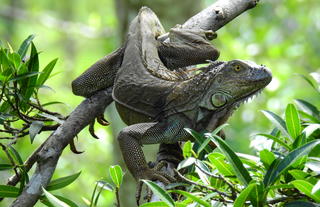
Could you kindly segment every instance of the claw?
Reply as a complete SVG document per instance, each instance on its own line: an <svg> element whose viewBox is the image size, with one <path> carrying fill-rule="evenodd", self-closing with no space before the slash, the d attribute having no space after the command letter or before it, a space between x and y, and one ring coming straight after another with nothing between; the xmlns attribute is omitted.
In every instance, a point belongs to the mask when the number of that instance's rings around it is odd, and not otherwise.
<svg viewBox="0 0 320 207"><path fill-rule="evenodd" d="M92 137L96 138L94 139L99 139L99 137L95 134L94 130L94 126L95 122L94 120L90 123L89 127L89 131Z"/></svg>
<svg viewBox="0 0 320 207"><path fill-rule="evenodd" d="M76 154L80 154L84 152L85 151L78 151L76 148L74 141L74 139L72 139L69 144L70 148L71 151Z"/></svg>
<svg viewBox="0 0 320 207"><path fill-rule="evenodd" d="M104 126L107 126L111 124L105 119L103 114L99 114L101 115L97 116L97 119L98 123L99 123Z"/></svg>

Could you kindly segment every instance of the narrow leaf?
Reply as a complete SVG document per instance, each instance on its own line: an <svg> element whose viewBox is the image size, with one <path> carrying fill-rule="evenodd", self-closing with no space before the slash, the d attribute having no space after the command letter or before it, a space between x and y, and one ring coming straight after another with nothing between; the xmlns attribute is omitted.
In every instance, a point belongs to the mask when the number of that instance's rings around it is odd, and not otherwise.
<svg viewBox="0 0 320 207"><path fill-rule="evenodd" d="M268 169L274 160L276 159L274 154L268 150L267 149L263 149L265 150L260 151L260 159L261 161L267 169Z"/></svg>
<svg viewBox="0 0 320 207"><path fill-rule="evenodd" d="M300 99L296 99L295 101L297 104L299 108L305 112L311 115L317 119L319 122L320 120L320 113L316 106L315 106L312 104L304 100Z"/></svg>
<svg viewBox="0 0 320 207"><path fill-rule="evenodd" d="M303 193L317 202L320 203L320 191L314 194L311 193L313 186L312 184L306 181L302 180L295 180L290 183L293 184L295 188L302 192Z"/></svg>
<svg viewBox="0 0 320 207"><path fill-rule="evenodd" d="M298 113L297 109L296 109L295 105L291 104L288 104L288 105L285 112L286 122L286 126L289 133L293 139L297 138L300 135L301 131L300 119Z"/></svg>
<svg viewBox="0 0 320 207"><path fill-rule="evenodd" d="M195 138L196 143L197 143L200 147L202 143L205 142L206 138L206 137L195 131L191 129L187 128L184 129ZM212 150L210 146L208 145L207 144L204 148L204 150L208 153L212 152Z"/></svg>
<svg viewBox="0 0 320 207"><path fill-rule="evenodd" d="M43 69L41 74L40 74L38 79L37 81L37 85L39 86L43 85L50 75L58 59L55 59L53 60Z"/></svg>
<svg viewBox="0 0 320 207"><path fill-rule="evenodd" d="M218 147L224 154L227 158L234 170L238 178L243 184L248 185L252 179L247 170L243 165L243 164L239 158L235 153L226 143L226 142L219 137L215 135L211 136L212 135L208 134L207 135Z"/></svg>
<svg viewBox="0 0 320 207"><path fill-rule="evenodd" d="M180 190L170 190L169 192L177 193L182 195L186 197L191 199L199 204L204 206L207 207L211 207L210 203L209 203L194 195L188 192Z"/></svg>
<svg viewBox="0 0 320 207"><path fill-rule="evenodd" d="M320 181L319 179L312 189L311 193L313 194L320 193Z"/></svg>
<svg viewBox="0 0 320 207"><path fill-rule="evenodd" d="M110 166L109 169L109 173L112 180L115 185L119 188L122 183L123 177L123 172L120 166L118 165L113 165L115 166Z"/></svg>
<svg viewBox="0 0 320 207"><path fill-rule="evenodd" d="M257 183L252 183L250 184L239 194L234 203L234 207L241 207L245 205L245 201L246 201L249 195L254 188L256 184Z"/></svg>
<svg viewBox="0 0 320 207"><path fill-rule="evenodd" d="M22 59L23 59L26 54L27 51L29 47L31 42L34 38L36 36L32 35L29 35L23 42L18 50L18 53Z"/></svg>
<svg viewBox="0 0 320 207"><path fill-rule="evenodd" d="M55 207L70 207L69 205L64 202L60 200L56 197L47 191L43 188L42 189L45 195L51 204Z"/></svg>
<svg viewBox="0 0 320 207"><path fill-rule="evenodd" d="M167 192L155 183L151 181L146 180L142 180L153 192L155 194L170 207L174 207L174 202L173 200Z"/></svg>
<svg viewBox="0 0 320 207"><path fill-rule="evenodd" d="M8 170L13 168L14 167L10 164L0 164L0 171Z"/></svg>
<svg viewBox="0 0 320 207"><path fill-rule="evenodd" d="M79 176L81 173L82 172L77 172L79 173L74 174L54 180L51 181L46 188L48 191L52 191L55 190L60 189L70 184L76 180Z"/></svg>
<svg viewBox="0 0 320 207"><path fill-rule="evenodd" d="M292 151L285 157L275 166L271 166L267 172L266 177L265 175L264 183L266 187L271 185L278 179L281 174L297 160L301 157L308 154L316 145L320 144L320 140L314 140Z"/></svg>
<svg viewBox="0 0 320 207"><path fill-rule="evenodd" d="M214 165L221 174L227 177L230 176L234 176L235 174L231 166L226 163L224 159L225 159L225 156L219 153L215 152L211 153L208 156L209 161Z"/></svg>
<svg viewBox="0 0 320 207"><path fill-rule="evenodd" d="M158 202L153 202L145 203L139 206L140 207L168 207L168 204L164 202L160 201L156 201Z"/></svg>
<svg viewBox="0 0 320 207"><path fill-rule="evenodd" d="M5 197L17 197L19 194L19 188L12 186L4 185L0 185L0 197L4 198Z"/></svg>
<svg viewBox="0 0 320 207"><path fill-rule="evenodd" d="M288 138L292 138L291 137L288 132L287 130L285 121L280 117L274 113L270 111L264 110L262 110L263 114L280 130L283 134L284 135L288 137Z"/></svg>
<svg viewBox="0 0 320 207"><path fill-rule="evenodd" d="M290 149L292 148L279 138L270 134L266 134L260 133L255 135L258 136L256 135L261 136L263 136L274 141L282 146L288 150L292 150Z"/></svg>
<svg viewBox="0 0 320 207"><path fill-rule="evenodd" d="M31 143L33 143L35 136L39 133L43 126L44 125L43 122L39 121L33 121L31 125L30 126L29 131L30 139Z"/></svg>

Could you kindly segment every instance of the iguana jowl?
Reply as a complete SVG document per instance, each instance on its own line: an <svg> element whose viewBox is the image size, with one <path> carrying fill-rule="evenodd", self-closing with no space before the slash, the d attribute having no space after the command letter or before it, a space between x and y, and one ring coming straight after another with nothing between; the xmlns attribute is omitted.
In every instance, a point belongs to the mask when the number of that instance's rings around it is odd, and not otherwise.
<svg viewBox="0 0 320 207"><path fill-rule="evenodd" d="M118 136L120 147L127 167L136 179L160 180L168 183L168 177L163 173L149 168L141 148L142 144L173 143L191 139L190 135L183 129L187 127L200 131L204 131L209 128L214 128L225 122L232 112L239 104L265 87L271 80L271 74L267 68L249 61L235 60L227 62L215 62L206 67L198 69L198 73L186 72L182 73L168 69L164 64L171 57L165 53L159 52L161 48L156 38L164 32L156 15L150 9L143 7L130 26L128 39L124 47L112 54L106 62L99 63L97 68L83 74L80 79L73 82L73 91L78 95L88 96L98 90L114 85L113 94L117 109L122 119L128 126L123 129ZM207 50L214 51L208 59L216 59L218 52L206 43L205 36L197 35L198 39L193 43L200 43L199 55L208 55ZM187 61L180 63L169 61L167 65L171 64L171 68L183 67L191 63ZM190 57L187 48L184 53L175 53L181 59ZM96 83L88 87L87 81ZM205 45L204 50L201 50L201 45ZM106 64L107 68L99 67ZM108 73L110 77L103 76ZM101 76L96 77L98 72ZM198 60L203 60L200 56ZM193 56L198 54L194 52ZM174 51L174 47L170 50Z"/></svg>

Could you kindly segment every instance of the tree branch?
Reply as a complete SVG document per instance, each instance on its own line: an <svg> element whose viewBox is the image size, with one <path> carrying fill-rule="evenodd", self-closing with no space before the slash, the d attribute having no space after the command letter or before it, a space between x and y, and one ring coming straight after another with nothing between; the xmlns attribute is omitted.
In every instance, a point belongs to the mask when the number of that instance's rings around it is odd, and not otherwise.
<svg viewBox="0 0 320 207"><path fill-rule="evenodd" d="M105 107L113 101L109 92L113 89L109 88L103 91L101 91L85 100L73 111L65 122L53 133L49 137L42 147L37 156L38 157L36 170L29 182L19 197L12 203L11 207L32 207L37 201L42 192L41 187L46 187L50 180L56 167L59 158L63 150L78 133L96 117L104 111ZM217 30L245 11L255 6L257 2L256 0L219 0L212 5L191 18L187 22L183 24L183 28L199 28L207 30L208 29L215 31ZM164 35L160 39L164 41L169 37Z"/></svg>
<svg viewBox="0 0 320 207"><path fill-rule="evenodd" d="M41 187L46 187L50 180L56 167L58 160L63 150L79 132L99 115L103 113L106 105L110 104L113 101L111 95L112 88L108 88L107 90L99 92L91 97L86 99L73 111L65 122L53 133L49 137L38 154L37 167L35 172L27 185L21 194L11 205L13 207L30 207L34 205L37 201L42 192Z"/></svg>

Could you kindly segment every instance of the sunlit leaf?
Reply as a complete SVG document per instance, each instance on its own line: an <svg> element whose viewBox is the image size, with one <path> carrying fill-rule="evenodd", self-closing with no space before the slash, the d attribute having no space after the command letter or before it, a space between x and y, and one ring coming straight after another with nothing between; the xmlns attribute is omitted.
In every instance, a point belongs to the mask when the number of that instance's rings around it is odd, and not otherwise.
<svg viewBox="0 0 320 207"><path fill-rule="evenodd" d="M56 197L47 191L43 188L42 189L45 195L51 204L55 207L70 207L69 205L64 202L60 200Z"/></svg>
<svg viewBox="0 0 320 207"><path fill-rule="evenodd" d="M21 56L22 60L26 54L27 51L30 45L32 40L33 40L35 36L33 35L29 35L23 42L18 50L18 54Z"/></svg>
<svg viewBox="0 0 320 207"><path fill-rule="evenodd" d="M82 172L78 172L78 173L70 175L65 177L59 178L55 180L53 180L48 184L46 188L48 191L52 191L55 190L60 189L70 184L76 180L79 176L81 173Z"/></svg>
<svg viewBox="0 0 320 207"><path fill-rule="evenodd" d="M302 156L308 154L316 145L320 144L320 140L314 140L292 151L285 157L283 159L273 166L274 165L271 165L263 181L266 187L274 183L285 170L289 167L297 160Z"/></svg>
<svg viewBox="0 0 320 207"><path fill-rule="evenodd" d="M309 124L303 131L306 135L306 137L308 137L314 133L312 132L314 132L319 129L320 129L320 124Z"/></svg>
<svg viewBox="0 0 320 207"><path fill-rule="evenodd" d="M288 138L292 138L291 137L288 132L287 130L285 121L280 117L274 113L270 111L264 110L262 110L263 114L280 130L281 131L283 135L287 136Z"/></svg>
<svg viewBox="0 0 320 207"><path fill-rule="evenodd" d="M237 197L235 201L233 206L236 207L241 207L245 205L245 201L246 201L249 195L254 188L256 184L257 183L252 183L250 184L243 190L241 192Z"/></svg>
<svg viewBox="0 0 320 207"><path fill-rule="evenodd" d="M62 196L57 195L53 195L57 198L65 203L71 207L80 207L77 204L69 199ZM43 196L40 199L41 202L46 205L50 207L54 206L49 202L49 201L47 197Z"/></svg>
<svg viewBox="0 0 320 207"><path fill-rule="evenodd" d="M116 185L119 189L121 185L123 180L123 172L120 166L118 165L113 165L115 166L110 166L109 169L109 173L112 180L115 185Z"/></svg>
<svg viewBox="0 0 320 207"><path fill-rule="evenodd" d="M305 112L311 115L315 118L320 122L320 113L316 106L315 106L312 104L304 100L300 99L296 99L295 101L299 107L300 108Z"/></svg>
<svg viewBox="0 0 320 207"><path fill-rule="evenodd" d="M216 167L219 172L220 173L225 176L234 176L235 174L232 167L224 161L225 157L225 156L219 153L215 152L211 153L208 156L209 161Z"/></svg>
<svg viewBox="0 0 320 207"><path fill-rule="evenodd" d="M190 157L180 162L177 168L177 170L187 167L194 164L196 160L194 157Z"/></svg>
<svg viewBox="0 0 320 207"><path fill-rule="evenodd" d="M243 164L239 158L235 153L226 143L226 142L219 137L215 135L207 134L209 137L218 147L224 154L227 158L234 170L236 175L241 182L246 185L248 185L252 179L247 170L243 165Z"/></svg>
<svg viewBox="0 0 320 207"><path fill-rule="evenodd" d="M294 185L295 189L296 188L303 193L317 202L320 203L320 191L316 192L313 194L311 193L313 188L313 185L310 183L304 180L295 180L290 183Z"/></svg>
<svg viewBox="0 0 320 207"><path fill-rule="evenodd" d="M146 180L142 180L153 192L156 195L170 207L174 207L174 201L170 196L168 193L155 183L151 181Z"/></svg>
<svg viewBox="0 0 320 207"><path fill-rule="evenodd" d="M55 59L53 60L43 69L41 74L40 74L38 79L37 82L37 86L39 86L43 85L50 75L58 59Z"/></svg>
<svg viewBox="0 0 320 207"><path fill-rule="evenodd" d="M274 141L284 147L288 150L291 150L291 147L279 138L270 134L266 134L260 133L255 135L258 136L256 135L261 136L263 136Z"/></svg>
<svg viewBox="0 0 320 207"><path fill-rule="evenodd" d="M288 104L288 105L285 112L286 121L286 125L288 132L291 136L294 139L298 137L301 132L300 118L299 117L298 112L294 104Z"/></svg>
<svg viewBox="0 0 320 207"><path fill-rule="evenodd" d="M140 207L166 207L170 206L166 203L161 201L156 201L158 202L151 202L145 203L139 206Z"/></svg>
<svg viewBox="0 0 320 207"><path fill-rule="evenodd" d="M192 155L192 145L191 141L187 141L183 146L182 150L184 158L191 157Z"/></svg>
<svg viewBox="0 0 320 207"><path fill-rule="evenodd" d="M313 194L317 194L320 193L320 181L319 179L312 189L311 193Z"/></svg>
<svg viewBox="0 0 320 207"><path fill-rule="evenodd" d="M261 161L267 169L268 169L274 160L276 159L274 154L268 150L266 149L263 150L259 152L260 154L260 159Z"/></svg>
<svg viewBox="0 0 320 207"><path fill-rule="evenodd" d="M196 143L197 143L200 147L202 143L206 141L207 138L199 133L191 129L187 128L184 129L195 138ZM204 150L208 153L212 152L212 150L210 146L208 145L207 144L204 148Z"/></svg>
<svg viewBox="0 0 320 207"><path fill-rule="evenodd" d="M189 198L194 201L203 206L207 207L211 207L210 203L209 203L194 195L188 192L180 190L170 190L169 192L177 193L182 195L188 198Z"/></svg>

